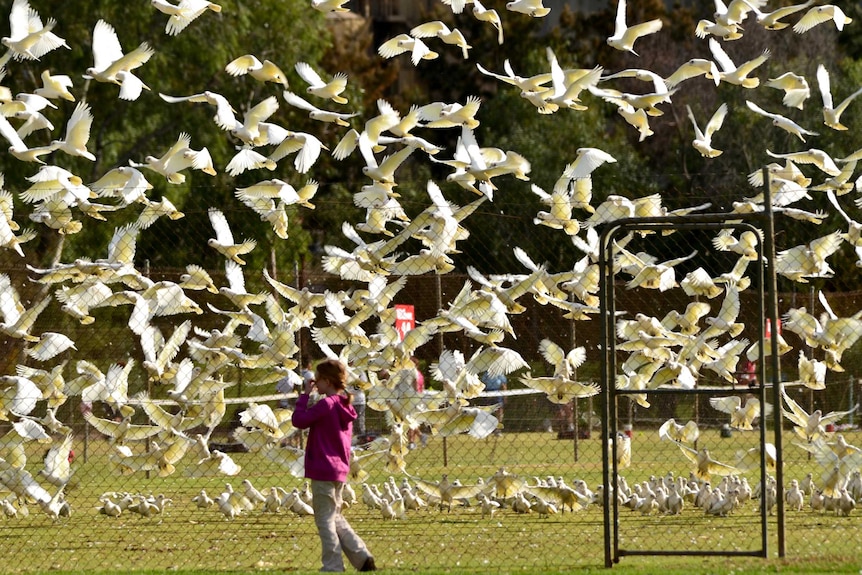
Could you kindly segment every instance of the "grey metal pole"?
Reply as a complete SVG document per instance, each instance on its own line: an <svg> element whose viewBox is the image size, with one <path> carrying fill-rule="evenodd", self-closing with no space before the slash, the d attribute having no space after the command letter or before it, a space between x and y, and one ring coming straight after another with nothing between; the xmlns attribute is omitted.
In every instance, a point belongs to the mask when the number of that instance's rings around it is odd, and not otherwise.
<svg viewBox="0 0 862 575"><path fill-rule="evenodd" d="M617 518L610 506L619 499L615 496L612 500L610 494L611 489L610 480L613 471L610 467L610 452L608 438L610 427L610 405L613 395L614 376L611 372L613 327L609 325L612 311L608 307L610 290L613 289L613 273L608 274L607 247L608 234L602 233L599 250L599 267L600 271L599 288L600 300L602 365L601 376L602 391L601 398L601 436L603 491L603 530L605 567L609 568L613 566L612 548L616 549L615 541L616 531L611 529L611 521ZM613 485L615 495L617 486Z"/></svg>
<svg viewBox="0 0 862 575"><path fill-rule="evenodd" d="M442 309L442 282L439 274L435 274L435 286L436 304L438 311ZM448 468L448 446L447 437L443 436L442 441L443 466ZM443 333L438 331L438 356L443 353L444 347ZM496 439L495 441L495 448L496 446Z"/></svg>
<svg viewBox="0 0 862 575"><path fill-rule="evenodd" d="M768 295L766 299L768 316L771 320L773 331L771 339L771 360L773 393L774 437L776 448L776 512L778 556L783 558L786 554L784 489L782 435L783 417L781 406L781 383L780 360L778 353L778 311L777 274L775 266L776 251L774 241L775 234L770 175L768 169L763 168L765 220L766 234L764 245L768 268L765 280L768 287ZM766 528L764 523L764 550L766 553ZM761 402L765 396L765 391L761 385ZM765 367L761 366L761 378Z"/></svg>
<svg viewBox="0 0 862 575"><path fill-rule="evenodd" d="M150 262L148 258L144 263L144 276L148 278L150 277ZM153 443L152 437L147 437L146 442L146 449L148 453L152 451L152 447ZM147 397L150 398L152 397L152 387L151 383L148 377L147 384ZM151 477L151 473L149 469L145 473L145 477L150 480Z"/></svg>
<svg viewBox="0 0 862 575"><path fill-rule="evenodd" d="M571 408L572 408L573 426L573 458L574 462L578 462L579 456L579 438L578 405L579 403L578 398L573 398ZM576 323L574 319L570 319L570 349L574 349L576 342ZM577 369L574 369L572 375L573 379L577 380ZM573 302L575 300L575 296L573 292L570 296Z"/></svg>

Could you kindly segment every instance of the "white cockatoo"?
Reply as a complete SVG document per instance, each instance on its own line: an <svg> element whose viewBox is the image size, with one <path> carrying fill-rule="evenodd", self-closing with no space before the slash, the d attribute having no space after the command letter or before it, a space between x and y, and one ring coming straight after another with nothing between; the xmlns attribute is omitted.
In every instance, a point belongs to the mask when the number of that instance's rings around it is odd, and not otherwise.
<svg viewBox="0 0 862 575"><path fill-rule="evenodd" d="M221 6L207 0L180 0L178 5L173 4L167 0L151 0L151 4L159 11L169 16L165 29L166 34L171 35L176 35L180 33L196 19L208 10L217 13L221 12Z"/></svg>
<svg viewBox="0 0 862 575"><path fill-rule="evenodd" d="M124 54L115 30L110 24L103 20L99 20L95 25L93 34L92 47L94 65L87 69L84 78L106 83L114 83L121 86L119 97L124 100L137 100L146 86L132 71L147 62L156 53L147 42L143 42L131 52Z"/></svg>
<svg viewBox="0 0 862 575"><path fill-rule="evenodd" d="M607 38L607 44L617 50L630 52L636 56L640 55L633 48L635 41L644 36L656 33L662 28L662 21L658 19L651 20L646 22L630 26L626 25L626 0L618 0L615 22L614 34Z"/></svg>
<svg viewBox="0 0 862 575"><path fill-rule="evenodd" d="M686 105L687 113L695 132L695 138L692 143L694 148L704 157L713 158L721 155L722 151L712 147L712 135L721 128L728 111L726 103L722 103L719 107L713 114L702 131L698 125L690 106Z"/></svg>

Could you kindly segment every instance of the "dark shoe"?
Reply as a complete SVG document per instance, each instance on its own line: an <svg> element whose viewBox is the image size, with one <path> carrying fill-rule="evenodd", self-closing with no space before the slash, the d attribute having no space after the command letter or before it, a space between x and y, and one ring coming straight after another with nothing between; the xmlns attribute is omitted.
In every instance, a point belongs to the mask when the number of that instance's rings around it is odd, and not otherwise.
<svg viewBox="0 0 862 575"><path fill-rule="evenodd" d="M369 556L365 561L362 566L359 570L361 572L369 572L376 571L377 569L373 556Z"/></svg>

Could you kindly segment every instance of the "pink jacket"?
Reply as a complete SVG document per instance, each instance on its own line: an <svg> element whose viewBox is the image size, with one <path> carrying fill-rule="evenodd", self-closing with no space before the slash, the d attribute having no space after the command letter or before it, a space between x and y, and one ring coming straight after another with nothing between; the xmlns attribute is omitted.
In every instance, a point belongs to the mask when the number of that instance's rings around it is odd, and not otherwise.
<svg viewBox="0 0 862 575"><path fill-rule="evenodd" d="M292 422L295 427L301 429L309 429L305 455L305 478L316 480L345 482L348 473L351 450L352 423L357 417L356 411L346 396L334 395L322 398L312 406L308 408L309 394L303 394L298 398L292 418Z"/></svg>

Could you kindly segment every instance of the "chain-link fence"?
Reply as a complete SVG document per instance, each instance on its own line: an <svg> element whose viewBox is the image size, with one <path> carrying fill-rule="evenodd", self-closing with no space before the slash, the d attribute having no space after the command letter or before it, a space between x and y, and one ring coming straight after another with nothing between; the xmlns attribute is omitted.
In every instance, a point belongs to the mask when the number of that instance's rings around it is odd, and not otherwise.
<svg viewBox="0 0 862 575"><path fill-rule="evenodd" d="M323 16L300 31L292 21L300 3L262 2L197 21L179 37L158 35L158 57L141 44L138 54L154 71L137 105L134 77L92 78L74 92L87 103L40 108L68 132L65 144L41 132L29 98L11 94L32 88L62 99L36 80L59 51L34 54L10 41L8 88L0 87L0 133L10 142L0 193L0 536L4 543L3 573L75 569L173 570L306 569L316 568L321 551L304 464L308 434L293 427L292 412L319 359L337 358L347 365L356 421L343 511L381 566L406 570L510 571L599 565L610 544L619 555L641 553L847 555L834 541L858 541L861 492L858 420L861 321L858 273L861 225L847 214L858 152L833 109L826 117L834 150L848 148L837 165L819 150L778 154L746 140L721 172L698 167L690 158L651 177L640 174L647 157L679 143L683 102L711 101L720 86L737 105L730 111L717 103L716 124L734 116L743 141L747 110L764 115L741 91L753 85L725 68L727 56L713 38L709 48L723 70L692 60L673 73L667 48L649 62L667 69L662 102L613 90L663 78L629 69L612 79L586 49L591 68L564 71L551 48L535 52L526 2L497 2L524 68L542 66L536 78L517 77L508 58L472 79L478 92L451 103L410 102L422 64L447 81L459 77L458 47L435 63L420 38L445 34L437 23L390 43L405 22L389 23L383 56L410 45L403 68L378 66L369 30L345 15L327 56L357 67L346 94L366 107L357 118L325 114L286 89L289 81L251 55L212 67L205 41L220 58L248 42L279 42L295 61L325 51ZM640 230L601 247L598 233L623 218L714 212L742 214L764 210L765 198L741 183L756 145L784 164L769 164L767 182L748 181L774 194L775 234L763 226ZM97 3L106 13L70 30L69 68L96 75L79 48L111 34L103 17L139 10L124 3ZM746 24L745 52L764 64L774 37L789 55L793 37ZM614 300L610 339L603 334L600 251L608 248ZM498 54L503 28L464 14L489 53ZM75 147L74 122L91 125L97 162ZM11 27L37 26L24 1L14 1ZM249 109L229 123L227 98L208 89L214 84ZM301 65L288 72L295 91L304 89L315 72ZM378 96L399 87L403 117ZM823 25L803 47L828 52ZM694 149L712 160L722 153L701 137ZM616 155L572 143L576 141L613 143ZM761 322L772 295L782 322ZM764 356L763 337L778 344L779 363ZM123 107L117 107L115 82L127 81ZM777 257L763 253L763 240L775 240ZM829 75L812 67L824 93ZM777 274L775 291L758 271ZM824 22L815 15L794 35ZM377 11L400 17L394 2ZM571 26L593 26L566 13ZM634 147L655 135L654 148ZM810 199L816 212L794 207Z"/></svg>
<svg viewBox="0 0 862 575"><path fill-rule="evenodd" d="M2 524L11 559L27 557L27 570L67 565L72 557L80 567L104 566L106 553L123 568L313 566L319 551L314 523L290 495L302 491L302 434L291 427L289 413L300 377L294 375L288 391L278 383L289 370L299 374L303 357L320 360L323 346L343 355L366 382L364 432L357 431L351 484L357 498L344 512L385 565L415 568L442 566L497 569L515 562L525 568L599 562L603 548L601 395L601 333L595 285L579 289L589 270L555 276L542 269L501 277L459 273L386 276L386 285L400 287L386 307L355 326L354 335L331 335L333 302L361 301L373 285L308 268L245 278L248 294L268 293L256 303L236 305L229 294L190 289L189 270L149 269L138 294L185 283L186 308L175 314L137 316L139 300L125 284L107 284L116 304L75 311L65 291L102 289L95 278L78 282L60 265L55 270L5 269L11 287L38 309L38 294L51 297L30 330L39 341L5 338L6 393L4 449L7 521ZM750 365L763 293L740 273L740 254L712 262L712 242L724 232L634 235L615 248L618 369L617 387L629 391L639 377L646 395L621 395L616 401L624 451L618 498L620 546L628 553L651 551L748 552L760 548L758 427L765 417L747 409L758 379L772 374ZM793 554L811 553L840 529L855 534L855 519L840 502L845 493L857 500L851 446L829 497L821 498L838 440L857 444L858 351L824 339L831 323L851 317L858 293L779 293L782 336L788 347L781 361L787 396L781 408L790 413L782 447L787 494L786 537ZM664 262L703 253L670 266L674 287L664 290L633 284L638 274L629 258L653 252ZM499 318L484 310L469 329L449 330L444 327L485 296L482 289L510 307ZM411 306L416 327L403 342L394 334L396 306ZM225 507L226 491L250 492L253 485L264 497L245 509ZM801 307L820 316L820 333L797 334ZM799 416L821 413L845 413L799 433ZM665 340L648 353L637 340L652 328ZM697 452L705 446L720 468L698 471ZM491 349L508 367L475 367ZM233 287L222 269L209 269L214 287ZM717 289L695 286L694 278L707 267ZM75 346L42 344L51 332L65 334ZM488 389L487 370L505 375L505 388ZM663 482L680 486L681 502L671 504ZM424 393L417 393L411 357L425 377ZM539 259L545 247L525 240L519 246ZM806 360L831 363L827 374L804 367ZM732 490L740 491L738 506L720 507ZM186 227L204 245L211 231ZM526 280L531 286L509 301L505 297ZM31 408L26 395L32 384L40 391ZM807 490L799 508L793 480ZM690 387L714 390L708 394L684 393ZM301 305L319 306L305 315ZM853 329L839 335L852 341Z"/></svg>

